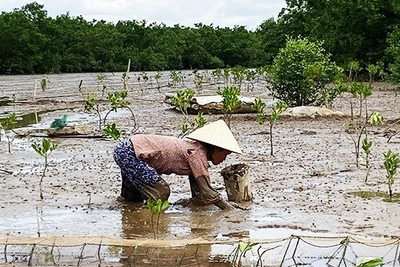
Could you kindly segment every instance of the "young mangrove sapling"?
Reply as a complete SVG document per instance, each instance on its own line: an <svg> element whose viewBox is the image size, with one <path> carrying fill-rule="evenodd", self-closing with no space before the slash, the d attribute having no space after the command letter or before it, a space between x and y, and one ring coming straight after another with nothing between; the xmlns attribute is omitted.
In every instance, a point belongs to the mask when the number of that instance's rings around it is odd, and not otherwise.
<svg viewBox="0 0 400 267"><path fill-rule="evenodd" d="M122 91L110 92L108 94L108 98L107 96L110 106L111 104L111 109L105 114L103 123L104 125L106 124L106 120L110 112L114 111L116 113L118 108L125 108L129 110L132 116L132 117L134 124L134 128L136 128L136 123L134 114L132 109L129 107L130 103L126 98L127 98L128 92L127 90L120 90Z"/></svg>
<svg viewBox="0 0 400 267"><path fill-rule="evenodd" d="M102 132L107 136L113 139L114 140L118 140L120 138L121 134L121 133L119 129L114 122L110 125L111 124L107 124L105 128L104 128Z"/></svg>
<svg viewBox="0 0 400 267"><path fill-rule="evenodd" d="M273 127L279 118L280 116L288 107L283 101L278 101L280 102L275 103L272 107L269 123L270 146L270 155L274 157L273 142ZM257 98L259 99L255 99L254 105L257 111L257 122L261 125L265 123L266 119L266 115L264 114L264 110L266 106L265 102L261 99Z"/></svg>
<svg viewBox="0 0 400 267"><path fill-rule="evenodd" d="M157 200L149 199L147 201L148 210L149 209L151 213L151 224L155 240L156 238L157 240L159 229L160 214L165 212L169 207L169 203L168 200L163 201L160 199ZM156 222L154 222L155 218L153 217L157 215Z"/></svg>
<svg viewBox="0 0 400 267"><path fill-rule="evenodd" d="M396 154L390 150L385 153L384 154L384 165L387 173L386 177L389 190L389 196L391 199L393 195L392 190L392 186L394 182L394 176L396 175L398 166L399 166L400 160L400 159L397 154Z"/></svg>
<svg viewBox="0 0 400 267"><path fill-rule="evenodd" d="M183 137L196 129L205 125L207 121L206 120L201 112L198 113L194 123L192 122L191 121L187 110L190 104L190 102L195 94L195 93L192 89L188 88L184 90L179 90L174 97L171 98L171 104L176 108L184 115L184 119L181 125L181 132L180 137Z"/></svg>
<svg viewBox="0 0 400 267"><path fill-rule="evenodd" d="M367 170L366 179L365 177L365 181L366 183L368 178L370 167L369 160L371 152L371 148L373 143L372 141L368 139L367 133L365 133L365 138L363 139L362 146L362 150L363 148L365 155L366 153L365 163ZM377 125L383 124L384 123L384 119L383 118L379 112L375 112L371 114L370 119L370 124L374 126Z"/></svg>
<svg viewBox="0 0 400 267"><path fill-rule="evenodd" d="M229 257L230 258L233 253L233 256L232 263L236 264L233 266L242 266L242 258L244 258L245 257L247 252L251 250L256 246L260 244L256 242L246 242L240 241L236 248L234 250Z"/></svg>
<svg viewBox="0 0 400 267"><path fill-rule="evenodd" d="M361 261L359 265L355 266L358 267L378 267L383 265L383 261L382 258L380 258L366 257Z"/></svg>
<svg viewBox="0 0 400 267"><path fill-rule="evenodd" d="M158 92L161 92L160 88L161 90L161 87L160 80L162 76L162 73L159 71L158 70L154 77L156 81L157 85L157 88Z"/></svg>
<svg viewBox="0 0 400 267"><path fill-rule="evenodd" d="M12 135L13 129L17 119L16 113L12 113L9 115L0 122L0 128L4 129L5 135L7 139L8 147L8 152L11 153L11 144L14 139L13 139ZM1 139L1 134L0 136L0 141Z"/></svg>
<svg viewBox="0 0 400 267"><path fill-rule="evenodd" d="M100 131L102 128L102 120L101 116L100 107L96 99L96 95L93 93L88 93L84 108L85 112L90 112L94 109L96 112L98 116L98 125Z"/></svg>
<svg viewBox="0 0 400 267"><path fill-rule="evenodd" d="M46 171L48 167L48 158L51 153L55 150L57 149L58 144L54 143L51 139L47 138L43 138L41 143L34 142L31 146L38 154L44 158L44 166L42 174L40 180L39 184L40 190L40 198L43 199L42 184L44 178L46 174Z"/></svg>
<svg viewBox="0 0 400 267"><path fill-rule="evenodd" d="M223 106L222 108L224 115L224 120L230 129L231 124L232 112L233 114L234 110L240 107L242 103L239 97L241 93L240 88L233 86L231 87L226 87L222 90L218 90L217 93L223 97L223 101L222 102Z"/></svg>

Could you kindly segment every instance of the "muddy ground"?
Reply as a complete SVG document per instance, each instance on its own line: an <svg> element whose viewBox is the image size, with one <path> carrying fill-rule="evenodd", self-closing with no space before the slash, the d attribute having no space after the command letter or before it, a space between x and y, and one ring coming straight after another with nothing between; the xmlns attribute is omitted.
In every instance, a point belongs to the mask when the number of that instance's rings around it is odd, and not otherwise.
<svg viewBox="0 0 400 267"><path fill-rule="evenodd" d="M268 125L257 125L255 114L237 114L233 116L232 129L243 151L244 155L231 155L220 165L211 167L212 184L226 198L223 180L219 173L222 168L235 163L247 163L250 167L251 189L255 198L248 210L221 211L215 207L187 207L179 203L190 198L189 182L187 177L172 175L164 177L171 187L171 208L162 216L160 231L161 238L206 238L237 237L270 238L287 236L291 234L344 235L391 238L400 236L399 218L400 210L399 198L388 201L373 194L387 194L386 171L383 166L383 153L390 149L396 152L400 151L400 136L395 136L388 142L388 128L400 130L400 126L392 123L370 129L369 136L373 143L368 179L365 183L367 170L364 165L356 166L353 142L349 133L345 132L343 125L351 120L350 116L304 117L281 117L274 129L274 157L270 156ZM12 153L7 153L7 143L3 135L0 145L0 234L10 234L20 236L75 236L100 235L117 238L153 237L149 214L145 206L119 201L121 177L112 156L115 141L105 138L53 138L59 145L57 150L50 155L50 163L44 182L44 200L39 199L39 182L44 160L30 146L35 141L39 141L40 137L16 137L12 144ZM21 115L39 112L40 122L18 131L38 132L47 128L53 120L67 113L70 124L86 124L96 130L96 115L84 114L82 98L77 89L82 79L82 93L95 92L100 96L103 83L108 90L121 89L121 73L106 73L104 82L100 82L95 74L78 74L48 75L48 86L44 93L40 87L41 76L0 76L0 96L6 99L16 96L16 103L1 101L0 118L14 111ZM129 98L138 128L138 132L178 136L183 117L164 102L165 94L193 85L193 75L187 71L184 85L179 85L175 88L166 86L168 73L164 73L162 87L159 91L154 80L150 83L137 82L137 73L131 73ZM368 106L371 111L380 111L387 121L397 119L400 108L399 98L388 84L376 84L373 96L368 99ZM115 122L128 133L133 129L134 123L128 111L124 110L113 114L108 121ZM253 90L242 89L244 96L255 96L270 100L262 82L258 82ZM215 94L216 90L224 85L205 80L200 95ZM335 101L332 109L350 114L350 103L343 97ZM214 121L222 118L220 114L206 114L207 121ZM395 193L400 191L399 177L395 177L393 188ZM368 191L367 197L355 196L352 192ZM356 103L355 114L359 110ZM101 107L106 111L104 102Z"/></svg>

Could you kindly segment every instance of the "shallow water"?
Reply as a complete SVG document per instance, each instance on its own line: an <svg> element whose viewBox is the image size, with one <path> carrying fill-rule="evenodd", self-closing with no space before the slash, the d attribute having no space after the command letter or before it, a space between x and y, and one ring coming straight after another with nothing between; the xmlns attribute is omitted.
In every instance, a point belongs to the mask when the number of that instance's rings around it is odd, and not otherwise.
<svg viewBox="0 0 400 267"><path fill-rule="evenodd" d="M24 236L51 236L55 235L62 236L73 236L77 234L85 236L104 236L128 239L142 237L153 237L154 233L151 226L151 214L145 205L130 203L116 203L106 208L97 206L88 200L85 205L64 207L61 203L60 206L41 204L29 209L23 207L1 207L0 233L7 233ZM219 219L228 216L227 220L234 221L235 215L225 215L217 210L211 213L205 208L176 206L172 205L165 213L160 215L159 232L160 238L192 238L212 235L208 229L217 227L220 223ZM238 237L257 239L282 238L292 235L309 235L313 232L299 229L280 228L252 229L245 228L237 234L228 231L212 234L221 240ZM278 213L268 211L264 212L258 211L245 212L246 216L249 216L249 220L264 223L282 220Z"/></svg>
<svg viewBox="0 0 400 267"><path fill-rule="evenodd" d="M172 206L165 214L161 214L158 233L155 237L151 225L151 216L146 206L139 204L116 203L108 208L98 207L91 203L83 204L79 207L58 207L44 204L30 210L16 207L12 210L2 207L2 219L0 223L0 233L7 233L17 236L44 237L48 236L75 237L77 232L81 236L105 236L118 239L141 239L145 238L172 239L189 239L209 236L208 229L215 227L221 223L217 214L212 214L208 211L192 207ZM332 264L340 261L340 254L335 256L335 252L340 246L340 235L334 235L327 233L316 233L307 230L284 228L267 228L263 229L249 229L244 231L219 233L215 238L215 243L232 241L231 244L216 244L205 246L191 246L197 252L191 252L190 246L185 248L177 248L172 252L170 247L147 249L142 255L137 248L89 245L82 247L59 247L57 262L75 264L79 259L78 255L84 252L83 263L98 261L98 257L110 264L123 264L117 266L128 266L132 260L136 262L157 262L164 265L181 257L186 261L218 263L222 266L230 266L225 262L234 260L234 253L237 248L238 240L263 240L261 246L257 244L247 252L245 257L237 256L236 261L240 261L243 266L255 266L263 251L270 251L263 255L263 263L280 264L285 258L283 266L290 266L295 263L312 262L312 266L327 266L327 260L322 255L333 255ZM12 261L19 262L22 254L27 260L31 251L27 246L8 246L8 262ZM258 210L248 213L250 220L272 221L280 219L279 212L264 212ZM368 247L358 244L352 244L351 251L357 252L348 252L347 260L353 262L357 261L361 255L368 255ZM51 248L44 249L39 246L32 258L34 262L43 264ZM0 263L4 263L5 259L2 254L0 258ZM386 252L386 256L394 256ZM16 260L15 255L21 255Z"/></svg>
<svg viewBox="0 0 400 267"><path fill-rule="evenodd" d="M366 199L371 199L373 198L380 199L383 201L387 202L400 203L400 193L393 193L392 197L387 193L386 192L366 191L359 191L355 192L349 192L349 194Z"/></svg>

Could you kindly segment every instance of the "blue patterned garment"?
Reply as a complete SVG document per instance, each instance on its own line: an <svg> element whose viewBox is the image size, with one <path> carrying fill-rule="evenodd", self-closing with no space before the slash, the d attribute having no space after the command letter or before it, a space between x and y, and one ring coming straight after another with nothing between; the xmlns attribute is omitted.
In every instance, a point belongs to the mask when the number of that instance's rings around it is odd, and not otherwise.
<svg viewBox="0 0 400 267"><path fill-rule="evenodd" d="M140 189L142 186L144 184L152 186L161 180L161 176L149 164L142 160L137 159L134 150L132 143L130 138L125 138L119 142L115 148L114 153L114 159L116 163L120 168L123 179L123 183L129 187L132 187Z"/></svg>

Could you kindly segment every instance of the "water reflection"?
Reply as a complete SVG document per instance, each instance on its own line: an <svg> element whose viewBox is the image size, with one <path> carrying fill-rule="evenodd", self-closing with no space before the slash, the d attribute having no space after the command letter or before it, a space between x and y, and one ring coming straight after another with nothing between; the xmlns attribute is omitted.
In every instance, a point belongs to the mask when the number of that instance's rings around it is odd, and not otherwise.
<svg viewBox="0 0 400 267"><path fill-rule="evenodd" d="M177 239L188 239L193 238L191 225L198 225L197 215L188 208L171 206L167 212L160 215L157 228L157 215L154 215L154 226L151 222L152 216L148 208L140 203L126 203L121 208L121 214L122 230L121 237L125 239L144 238L150 239L145 246L126 247L122 248L121 257L121 263L125 266L131 266L136 263L142 266L193 266L193 264L208 264L211 247L209 244L205 245L196 244L192 245L186 245L174 246L167 240ZM155 240L162 241L162 245ZM154 243L150 242L153 238Z"/></svg>
<svg viewBox="0 0 400 267"><path fill-rule="evenodd" d="M139 238L153 238L153 233L151 223L151 215L149 211L146 206L141 203L124 203L121 207L120 211L121 213L121 228L122 230L121 234L121 238L128 239ZM164 218L160 219L159 232L165 230L165 226L167 218L162 214L160 215Z"/></svg>
<svg viewBox="0 0 400 267"><path fill-rule="evenodd" d="M21 115L17 115L17 119L15 123L13 125L13 129L15 129L29 126L30 125L39 123L41 120L41 114L45 113L45 111L38 111L40 112L35 112L27 114ZM6 113L4 117L9 116ZM4 119L0 119L0 123L2 120Z"/></svg>
<svg viewBox="0 0 400 267"><path fill-rule="evenodd" d="M44 113L43 111L39 112L35 112L27 114L20 116L18 116L16 123L16 124L12 125L15 127L13 128L18 128L25 127L30 125L39 123L41 120L41 119L40 115Z"/></svg>

